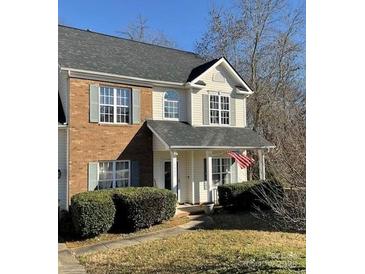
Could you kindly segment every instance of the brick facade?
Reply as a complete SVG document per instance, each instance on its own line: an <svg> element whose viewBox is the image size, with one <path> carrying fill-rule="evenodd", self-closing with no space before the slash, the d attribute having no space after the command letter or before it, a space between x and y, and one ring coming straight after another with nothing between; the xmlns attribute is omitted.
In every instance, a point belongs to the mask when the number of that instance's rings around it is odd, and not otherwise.
<svg viewBox="0 0 365 274"><path fill-rule="evenodd" d="M104 160L135 160L139 161L140 171L140 184L153 186L153 169L152 134L148 129L144 120L152 118L152 88L140 87L141 91L141 125L108 125L89 122L89 85L96 83L103 85L119 87L133 87L128 85L115 84L74 78L70 78L69 81L69 183L69 198L78 193L87 191L88 179L88 162Z"/></svg>

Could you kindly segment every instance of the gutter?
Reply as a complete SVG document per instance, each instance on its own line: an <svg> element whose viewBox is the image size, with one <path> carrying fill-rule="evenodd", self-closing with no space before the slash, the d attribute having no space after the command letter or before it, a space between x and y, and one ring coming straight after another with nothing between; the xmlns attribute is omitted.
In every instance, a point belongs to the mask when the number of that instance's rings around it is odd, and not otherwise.
<svg viewBox="0 0 365 274"><path fill-rule="evenodd" d="M123 83L132 84L136 84L140 85L142 83L148 87L159 86L163 86L184 87L185 83L165 81L155 80L136 77L107 73L91 71L87 70L77 69L65 67L61 67L61 70L68 71L68 76L70 77L86 79L90 79L104 81L109 81Z"/></svg>

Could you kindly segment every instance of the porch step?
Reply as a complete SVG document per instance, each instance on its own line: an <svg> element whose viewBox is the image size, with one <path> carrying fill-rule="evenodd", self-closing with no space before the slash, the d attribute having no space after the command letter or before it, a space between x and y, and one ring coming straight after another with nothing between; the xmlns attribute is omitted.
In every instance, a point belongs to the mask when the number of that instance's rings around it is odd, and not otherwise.
<svg viewBox="0 0 365 274"><path fill-rule="evenodd" d="M204 211L201 206L197 205L189 205L183 204L185 205L178 205L176 209L175 217L186 217L190 215L200 214L204 212Z"/></svg>

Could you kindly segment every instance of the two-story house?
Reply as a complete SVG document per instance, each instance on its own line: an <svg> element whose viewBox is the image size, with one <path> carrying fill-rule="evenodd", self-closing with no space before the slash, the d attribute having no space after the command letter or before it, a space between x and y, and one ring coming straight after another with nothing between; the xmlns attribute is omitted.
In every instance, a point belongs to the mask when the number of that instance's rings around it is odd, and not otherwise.
<svg viewBox="0 0 365 274"><path fill-rule="evenodd" d="M246 127L246 101L253 92L250 88L224 57L207 62L194 53L158 46L69 27L59 26L59 121L58 125L59 139L59 199L61 207L67 208L70 198L76 193L100 189L133 186L151 186L170 189L177 194L179 203L200 203L217 200L216 185L247 181L247 170L241 167L226 153L235 151L245 155L248 149L258 153L261 179L265 177L264 153L274 146L251 130Z"/></svg>

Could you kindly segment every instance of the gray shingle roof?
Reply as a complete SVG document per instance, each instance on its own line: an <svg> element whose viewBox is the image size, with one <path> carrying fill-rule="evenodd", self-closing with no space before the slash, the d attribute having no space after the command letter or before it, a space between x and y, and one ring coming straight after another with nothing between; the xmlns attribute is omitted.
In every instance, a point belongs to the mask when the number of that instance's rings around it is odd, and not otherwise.
<svg viewBox="0 0 365 274"><path fill-rule="evenodd" d="M62 26L58 26L59 62L60 66L65 67L129 76L154 80L178 82L186 82L193 69L205 63L205 61L194 53L148 44L83 30Z"/></svg>
<svg viewBox="0 0 365 274"><path fill-rule="evenodd" d="M264 148L273 147L275 146L250 129L246 128L222 127L195 127L183 122L168 121L148 120L147 125L163 139L167 143L170 148L193 147L222 147L226 148L231 147L254 148Z"/></svg>

